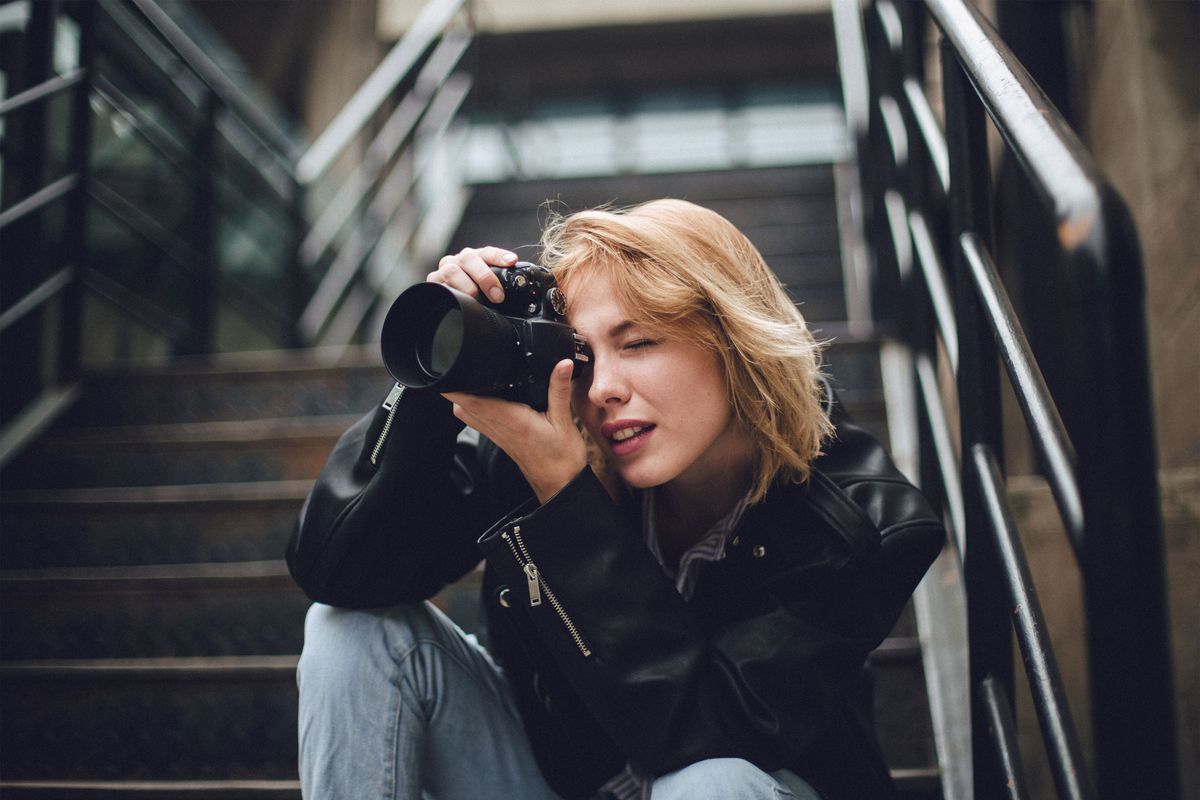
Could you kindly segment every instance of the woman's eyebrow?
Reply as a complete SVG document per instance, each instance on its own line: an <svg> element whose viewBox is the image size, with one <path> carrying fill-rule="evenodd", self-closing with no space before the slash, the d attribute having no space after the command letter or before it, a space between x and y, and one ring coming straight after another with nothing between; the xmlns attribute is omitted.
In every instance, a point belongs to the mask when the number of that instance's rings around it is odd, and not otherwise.
<svg viewBox="0 0 1200 800"><path fill-rule="evenodd" d="M630 329L634 328L636 323L631 320L624 320L609 329L607 336L614 339L626 334Z"/></svg>

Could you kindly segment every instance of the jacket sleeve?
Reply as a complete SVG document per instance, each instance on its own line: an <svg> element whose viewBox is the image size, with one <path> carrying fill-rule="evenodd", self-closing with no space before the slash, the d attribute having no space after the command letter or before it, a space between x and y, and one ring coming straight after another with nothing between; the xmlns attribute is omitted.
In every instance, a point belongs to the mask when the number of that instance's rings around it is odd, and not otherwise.
<svg viewBox="0 0 1200 800"><path fill-rule="evenodd" d="M769 519L780 511L756 506L742 522L740 540L724 560L704 567L724 573L724 579L707 581L727 588L736 596L697 598L687 605L642 542L641 535L620 511L588 469L545 505L490 530L481 542L490 563L511 586L529 587L530 594L517 593L562 670L603 727L641 769L658 776L703 758L735 755L770 770L837 752L838 738L846 736L848 702L868 653L889 633L916 583L941 547L943 528L913 488L901 480L894 485L906 495L907 535L901 548L882 547L879 522L854 502L834 511L803 502L789 519ZM830 513L848 515L854 530L833 534ZM777 530L782 526L796 535L756 538L756 531ZM890 503L877 501L873 510L887 515Z"/></svg>
<svg viewBox="0 0 1200 800"><path fill-rule="evenodd" d="M453 416L450 404L437 394L404 391L395 402L394 412L384 405L362 418L340 438L318 477L302 509L287 550L287 563L295 581L313 601L344 607L378 607L426 599L467 572L481 558L475 539L495 518L488 515L477 436Z"/></svg>

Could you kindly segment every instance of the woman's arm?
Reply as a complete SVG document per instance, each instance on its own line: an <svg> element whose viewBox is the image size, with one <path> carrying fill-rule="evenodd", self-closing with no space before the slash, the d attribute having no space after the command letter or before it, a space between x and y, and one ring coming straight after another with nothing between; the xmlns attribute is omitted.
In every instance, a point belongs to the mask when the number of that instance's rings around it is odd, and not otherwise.
<svg viewBox="0 0 1200 800"><path fill-rule="evenodd" d="M405 391L395 400L394 410L386 403L360 420L341 437L322 470L302 510L287 551L287 563L296 582L312 600L342 607L378 607L428 598L471 568L481 557L474 540L495 518L489 515L485 481L475 440L458 440L464 425L451 414L451 404L437 394Z"/></svg>

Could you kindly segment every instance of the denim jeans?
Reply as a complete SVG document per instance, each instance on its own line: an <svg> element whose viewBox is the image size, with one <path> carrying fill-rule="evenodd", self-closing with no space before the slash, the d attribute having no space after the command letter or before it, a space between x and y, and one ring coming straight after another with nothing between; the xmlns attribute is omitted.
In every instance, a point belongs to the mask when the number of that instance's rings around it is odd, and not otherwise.
<svg viewBox="0 0 1200 800"><path fill-rule="evenodd" d="M558 800L538 769L504 674L483 648L428 602L382 610L356 611L314 605L307 614L304 646L298 669L300 776L305 800L474 800L478 798L519 798L523 800ZM711 759L654 780L651 800L775 800L781 798L820 800L808 784L786 770L770 775L739 759Z"/></svg>

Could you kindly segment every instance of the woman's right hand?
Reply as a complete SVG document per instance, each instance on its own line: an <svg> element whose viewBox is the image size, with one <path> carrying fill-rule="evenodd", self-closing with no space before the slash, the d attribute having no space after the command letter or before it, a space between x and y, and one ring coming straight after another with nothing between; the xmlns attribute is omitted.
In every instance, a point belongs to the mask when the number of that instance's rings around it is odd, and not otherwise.
<svg viewBox="0 0 1200 800"><path fill-rule="evenodd" d="M502 302L504 295L500 282L492 272L489 266L510 267L517 262L518 256L512 252L492 245L479 248L465 248L457 254L444 256L439 262L437 270L428 275L427 281L442 284L458 290L475 298L480 298L482 290L493 303Z"/></svg>

